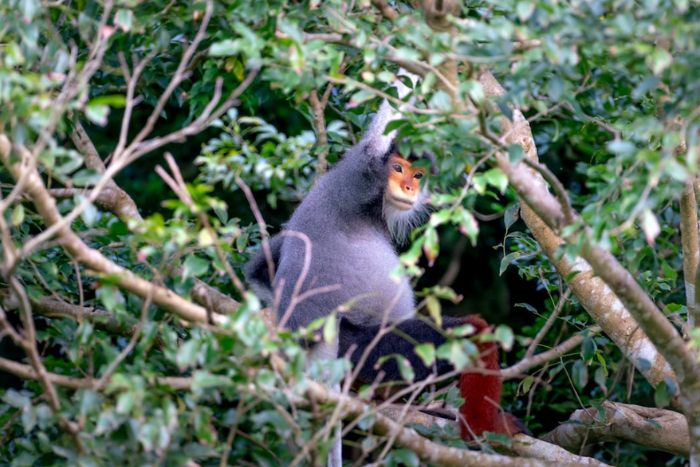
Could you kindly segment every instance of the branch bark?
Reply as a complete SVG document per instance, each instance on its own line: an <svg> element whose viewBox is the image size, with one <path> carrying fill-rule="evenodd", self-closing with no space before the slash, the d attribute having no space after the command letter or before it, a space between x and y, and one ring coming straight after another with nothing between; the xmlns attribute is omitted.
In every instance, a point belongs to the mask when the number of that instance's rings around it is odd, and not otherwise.
<svg viewBox="0 0 700 467"><path fill-rule="evenodd" d="M83 388L94 389L95 383L100 380L94 379L89 379L75 378L48 372L46 374L49 381L55 385L75 390ZM38 381L39 377L31 366L0 357L0 370L13 374L23 379ZM147 383L151 386L167 386L174 390L189 390L192 383L192 379L188 377L149 377ZM104 387L108 387L110 383L106 383Z"/></svg>
<svg viewBox="0 0 700 467"><path fill-rule="evenodd" d="M502 455L492 455L449 447L435 443L419 435L415 430L404 427L383 414L376 414L376 419L372 431L381 435L390 433L395 434L395 441L396 445L407 448L416 453L421 460L431 465L447 467L461 467L468 466L491 467L519 466L523 467L576 465L581 463L570 464L555 462L547 462L533 459L510 457ZM366 404L356 399L331 390L314 381L309 381L308 395L320 404L332 404L341 407L343 418L362 416L368 409Z"/></svg>
<svg viewBox="0 0 700 467"><path fill-rule="evenodd" d="M129 338L134 334L137 322L134 320L130 323L121 323L115 319L111 313L91 307L83 307L47 297L42 297L41 299L31 302L32 310L35 315L50 318L67 318L79 322L84 319L89 320L96 329L102 330L111 334ZM6 309L13 309L20 306L12 296L3 297L3 304ZM161 350L164 346L164 342L159 337L154 342L154 347Z"/></svg>
<svg viewBox="0 0 700 467"><path fill-rule="evenodd" d="M129 220L135 220L139 222L143 220L133 199L111 179L106 184L103 192L98 197L96 202L104 206L129 226ZM85 165L89 168L96 170L100 173L104 173L106 168L95 146L80 122L76 118L71 135L73 142L80 152L85 155Z"/></svg>
<svg viewBox="0 0 700 467"><path fill-rule="evenodd" d="M696 292L695 285L696 274L698 263L700 256L698 232L698 227L697 204L693 185L693 181L689 181L682 195L680 202L680 211L681 215L680 226L682 241L683 269L686 294L686 302L688 311L687 322L690 328L695 326L697 314L700 310L696 310L695 301Z"/></svg>
<svg viewBox="0 0 700 467"><path fill-rule="evenodd" d="M544 461L568 464L574 464L604 466L609 465L592 458L576 455L557 445L534 438L524 434L514 435L511 445L506 450L520 457L538 459ZM436 425L443 427L451 426L455 432L459 432L459 423L454 419L449 419L430 415L417 410L403 411L401 406L391 406L380 410L381 414L402 425L421 425L429 429Z"/></svg>
<svg viewBox="0 0 700 467"><path fill-rule="evenodd" d="M309 95L309 100L314 116L314 125L316 129L317 137L317 143L320 147L328 144L325 121L325 115L324 113L325 107L319 99L317 90L312 90ZM328 150L326 149L318 155L317 176L323 175L327 169L327 158Z"/></svg>
<svg viewBox="0 0 700 467"><path fill-rule="evenodd" d="M629 442L681 456L687 457L689 452L689 436L687 422L682 414L667 410L637 406L606 401L602 405L604 412L604 420L597 419L599 413L595 408L581 409L574 412L567 423L561 425L543 437L545 441L559 445L572 452L579 452L585 445L600 442Z"/></svg>

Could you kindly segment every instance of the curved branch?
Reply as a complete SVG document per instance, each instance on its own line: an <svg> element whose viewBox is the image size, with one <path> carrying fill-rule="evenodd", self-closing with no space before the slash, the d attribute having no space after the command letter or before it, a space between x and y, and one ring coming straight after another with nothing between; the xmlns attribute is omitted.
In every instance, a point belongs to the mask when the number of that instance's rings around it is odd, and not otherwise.
<svg viewBox="0 0 700 467"><path fill-rule="evenodd" d="M128 225L131 219L141 222L143 219L139 212L136 204L126 191L119 187L111 178L107 183L104 190L95 201L102 205ZM71 135L73 142L80 152L85 155L85 163L86 167L96 170L101 173L105 172L106 168L95 146L80 122L76 120Z"/></svg>
<svg viewBox="0 0 700 467"><path fill-rule="evenodd" d="M689 441L688 425L683 415L673 411L605 401L602 405L604 412L604 420L597 419L599 412L594 408L577 410L571 416L568 423L564 423L551 432L544 436L544 440L561 446L572 452L579 452L585 445L600 442L629 442L686 457L689 452Z"/></svg>

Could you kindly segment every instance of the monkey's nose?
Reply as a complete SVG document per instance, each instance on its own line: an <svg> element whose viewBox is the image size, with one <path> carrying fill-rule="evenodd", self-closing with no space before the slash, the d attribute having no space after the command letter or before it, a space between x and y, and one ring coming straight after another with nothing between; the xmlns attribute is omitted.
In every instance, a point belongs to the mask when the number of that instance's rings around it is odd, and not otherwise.
<svg viewBox="0 0 700 467"><path fill-rule="evenodd" d="M414 191L413 190L413 187L409 185L406 185L405 187L405 191L410 192Z"/></svg>

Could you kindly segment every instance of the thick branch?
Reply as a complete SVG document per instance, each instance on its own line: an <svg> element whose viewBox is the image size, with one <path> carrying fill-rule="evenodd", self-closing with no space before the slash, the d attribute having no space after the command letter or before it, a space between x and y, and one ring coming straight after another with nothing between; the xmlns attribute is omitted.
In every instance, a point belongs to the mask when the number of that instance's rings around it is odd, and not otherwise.
<svg viewBox="0 0 700 467"><path fill-rule="evenodd" d="M47 372L48 380L53 384L63 387L76 390L83 388L88 388L93 389L97 380L76 378ZM23 379L38 381L39 377L31 366L22 364L11 360L0 357L0 370L13 374ZM151 386L167 386L174 390L186 390L190 389L192 382L192 378L182 377L149 377L147 383ZM107 384L103 387L107 388L110 384Z"/></svg>
<svg viewBox="0 0 700 467"><path fill-rule="evenodd" d="M545 441L559 445L572 452L580 452L584 445L600 442L629 442L686 457L689 452L689 436L687 422L682 414L667 410L610 402L606 401L602 405L605 412L605 420L595 420L600 415L596 409L581 409L574 412L567 423L561 425L543 437Z"/></svg>
<svg viewBox="0 0 700 467"><path fill-rule="evenodd" d="M700 310L695 310L695 294L696 296L695 284L696 272L700 255L698 233L698 226L697 205L692 181L687 184L686 188L682 194L680 204L680 211L681 215L680 226L682 241L683 269L686 294L686 301L688 312L688 324L690 328L694 327L696 315Z"/></svg>
<svg viewBox="0 0 700 467"><path fill-rule="evenodd" d="M396 445L407 448L416 453L421 460L431 465L450 467L462 467L469 466L490 467L523 466L568 465L564 463L552 463L531 459L510 457L501 455L491 455L449 447L430 441L420 435L413 429L406 428L381 414L376 414L376 420L372 429L376 433L382 435L390 433L396 434L395 441ZM341 406L343 418L351 418L362 416L368 409L366 404L356 399L331 390L314 381L309 381L308 393L317 403Z"/></svg>
<svg viewBox="0 0 700 467"><path fill-rule="evenodd" d="M309 97L310 104L314 115L314 125L316 129L317 137L317 144L320 146L324 146L328 144L325 121L324 106L318 97L318 92L314 90L310 92ZM328 153L328 149L324 149L318 156L317 172L318 176L323 175L327 169L327 162L326 157Z"/></svg>
<svg viewBox="0 0 700 467"><path fill-rule="evenodd" d="M421 6L425 20L428 25L433 31L446 33L453 37L458 33L456 28L449 18L450 16L459 17L461 9L460 4L457 0L420 0ZM458 84L458 64L456 60L452 59L445 59L437 68L441 74L445 77L447 82L451 83L453 86ZM439 81L438 86L450 94L453 100L457 97L454 92L454 87L450 88Z"/></svg>
<svg viewBox="0 0 700 467"><path fill-rule="evenodd" d="M518 434L513 439L511 445L507 450L521 457L539 459L545 461L569 464L577 464L603 466L609 465L591 458L576 455L554 444L533 438L524 434ZM430 415L418 410L412 410L404 411L402 406L393 405L380 410L381 414L402 425L421 425L429 429L436 425L443 427L450 426L456 431L460 430L457 420Z"/></svg>
<svg viewBox="0 0 700 467"><path fill-rule="evenodd" d="M393 22L398 16L398 12L392 7L388 4L382 0L371 0L372 5L381 13L383 17Z"/></svg>

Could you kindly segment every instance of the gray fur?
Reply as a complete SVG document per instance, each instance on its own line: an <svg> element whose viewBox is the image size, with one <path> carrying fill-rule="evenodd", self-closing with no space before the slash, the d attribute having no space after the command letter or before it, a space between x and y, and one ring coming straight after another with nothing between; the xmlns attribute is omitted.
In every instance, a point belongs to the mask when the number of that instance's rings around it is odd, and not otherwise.
<svg viewBox="0 0 700 467"><path fill-rule="evenodd" d="M384 135L387 123L402 116L384 101L359 144L348 152L314 187L286 225L285 231L303 234L311 243L307 277L299 283L305 266L307 245L299 235L279 235L270 242L277 268L273 284L276 293L270 294L270 283L264 272L268 268L262 251L246 266L246 276L256 292L271 305L272 296L280 297L276 306L278 319L291 329L302 327L337 310L342 310L342 317L358 324L378 325L386 312L390 321L411 318L414 313L415 299L408 278L394 279L390 273L401 264L391 239L406 236L423 216L423 208L417 207L410 211L400 212L384 207L384 194L388 172L387 160L394 148L395 131ZM399 96L404 97L411 91L398 81ZM334 286L336 290L313 294L314 289ZM305 293L310 295L294 306L294 299Z"/></svg>

